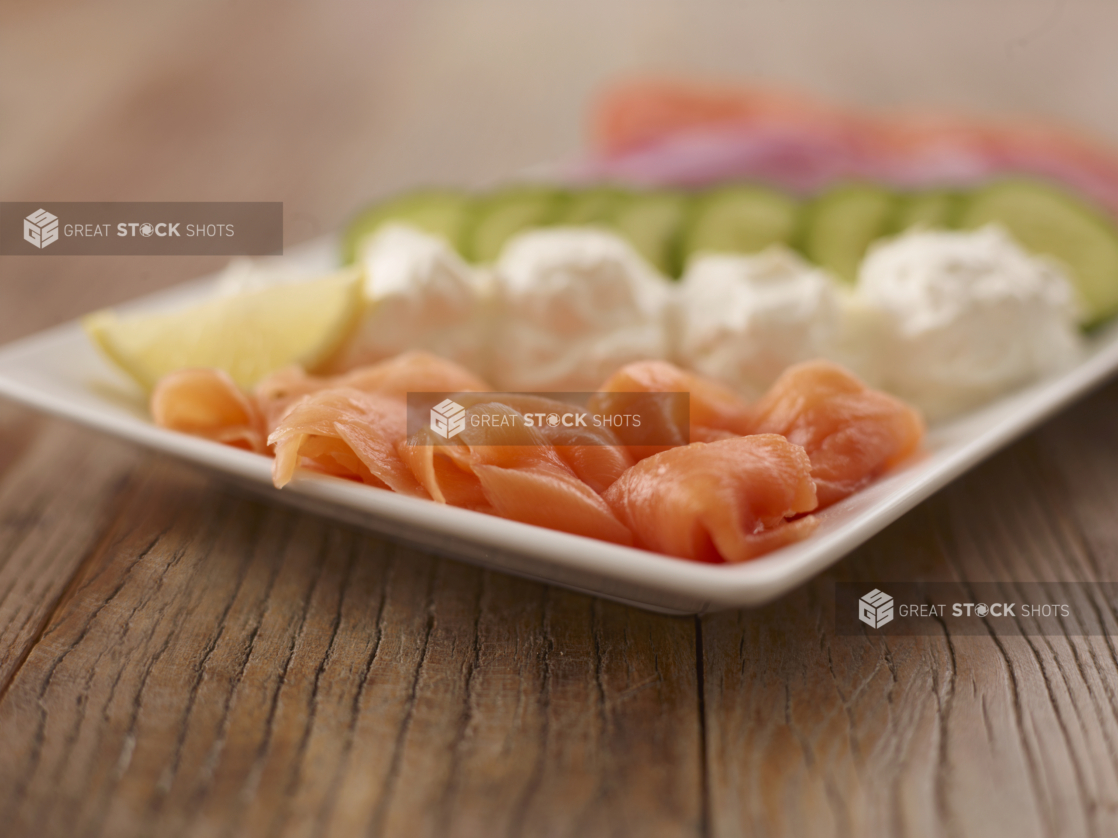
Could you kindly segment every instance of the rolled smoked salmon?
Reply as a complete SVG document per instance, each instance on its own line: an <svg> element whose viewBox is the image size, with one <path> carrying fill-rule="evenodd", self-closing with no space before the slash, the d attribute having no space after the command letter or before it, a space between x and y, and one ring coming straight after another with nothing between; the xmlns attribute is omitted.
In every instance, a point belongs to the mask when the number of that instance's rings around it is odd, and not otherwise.
<svg viewBox="0 0 1118 838"><path fill-rule="evenodd" d="M633 537L600 496L564 461L538 428L525 426L522 414L511 406L495 402L484 402L468 407L468 416L484 416L489 420L483 425L467 421L466 428L446 443L425 427L399 448L401 456L430 495L437 501L493 513L513 520L626 545L633 543Z"/></svg>
<svg viewBox="0 0 1118 838"><path fill-rule="evenodd" d="M407 437L407 405L399 398L347 388L322 390L304 397L293 405L267 440L276 449L272 480L280 489L291 480L297 467L304 462L317 470L334 475L355 478L372 485L417 497L430 497L404 463L396 449Z"/></svg>
<svg viewBox="0 0 1118 838"><path fill-rule="evenodd" d="M594 119L601 157L586 164L577 175L589 181L628 181L657 186L702 186L737 180L759 181L808 194L847 180L869 180L905 189L972 186L1005 175L1028 175L1055 181L1090 198L1118 216L1118 154L1094 138L1060 126L1028 121L991 121L934 112L897 112L882 114L835 106L800 94L760 88L701 85L650 79L628 83L609 91L599 102Z"/></svg>
<svg viewBox="0 0 1118 838"><path fill-rule="evenodd" d="M787 369L754 407L755 415L751 431L760 434L779 434L805 449L812 462L812 476L816 483L820 509L830 505L858 490L915 451L924 434L924 422L915 410L896 398L870 388L837 364L813 360Z"/></svg>
<svg viewBox="0 0 1118 838"><path fill-rule="evenodd" d="M275 446L274 481L278 488L288 483L301 462L319 471L358 479L375 486L418 497L430 497L402 460L398 450L407 437L407 393L412 392L439 392L462 390L489 390L487 384L465 368L429 353L416 351L330 378L315 378L296 368L281 371L264 380L255 390L256 403L270 432L268 443Z"/></svg>
<svg viewBox="0 0 1118 838"><path fill-rule="evenodd" d="M243 393L226 373L216 369L186 369L169 374L158 383L151 398L150 407L156 425L262 453L267 450L267 438L277 427L285 415L302 398L327 389L346 389L378 394L404 401L408 392L442 392L491 390L488 384L464 368L426 352L407 352L381 363L332 377L312 377L297 366L281 370L262 380L250 394Z"/></svg>
<svg viewBox="0 0 1118 838"><path fill-rule="evenodd" d="M605 499L621 521L634 533L640 547L700 562L741 562L807 537L818 524L813 516L787 520L816 508L816 488L811 476L811 463L804 449L773 433L686 445L647 457L623 475L605 494Z"/></svg>
<svg viewBox="0 0 1118 838"><path fill-rule="evenodd" d="M512 408L521 414L568 416L580 415L584 422L580 425L558 423L554 425L537 421L534 427L548 444L554 447L556 453L594 492L602 493L635 461L621 441L609 426L594 423L594 415L590 410L568 403L530 394L500 394L500 403ZM452 399L468 409L493 401L492 395L484 393L453 394Z"/></svg>
<svg viewBox="0 0 1118 838"><path fill-rule="evenodd" d="M627 364L607 379L590 399L589 409L596 414L618 416L638 411L647 423L638 428L615 427L614 432L636 460L691 442L707 442L748 433L752 425L752 413L747 403L726 386L663 361L647 361ZM659 393L689 393L689 410L685 412L682 400L666 399L651 402L642 396Z"/></svg>
<svg viewBox="0 0 1118 838"><path fill-rule="evenodd" d="M468 370L455 363L423 351L410 351L373 365L362 367L340 375L328 377L310 376L297 366L278 371L260 382L255 389L253 395L270 434L286 411L302 397L326 389L349 389L380 394L404 400L409 392L489 391L492 387Z"/></svg>
<svg viewBox="0 0 1118 838"><path fill-rule="evenodd" d="M228 374L218 369L206 368L180 370L164 376L155 387L150 402L150 408L156 425L213 440L225 444L261 453L265 451L265 425L263 417L254 401L244 394Z"/></svg>

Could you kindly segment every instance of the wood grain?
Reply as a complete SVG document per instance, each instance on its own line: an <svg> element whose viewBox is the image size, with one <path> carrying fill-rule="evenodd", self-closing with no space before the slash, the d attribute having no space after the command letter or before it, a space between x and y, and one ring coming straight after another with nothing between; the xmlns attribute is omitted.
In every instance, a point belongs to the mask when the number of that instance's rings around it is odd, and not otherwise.
<svg viewBox="0 0 1118 838"><path fill-rule="evenodd" d="M138 470L133 496L52 617L0 702L0 735L9 757L0 764L0 816L21 835L181 835L284 834L491 835L700 834L701 739L692 620L656 616L421 555L307 516L251 502L180 466L150 458Z"/></svg>
<svg viewBox="0 0 1118 838"><path fill-rule="evenodd" d="M129 472L137 456L129 446L93 436L60 422L44 422L29 411L0 402L0 695L41 633L54 607L88 554L110 526L118 504L127 501Z"/></svg>

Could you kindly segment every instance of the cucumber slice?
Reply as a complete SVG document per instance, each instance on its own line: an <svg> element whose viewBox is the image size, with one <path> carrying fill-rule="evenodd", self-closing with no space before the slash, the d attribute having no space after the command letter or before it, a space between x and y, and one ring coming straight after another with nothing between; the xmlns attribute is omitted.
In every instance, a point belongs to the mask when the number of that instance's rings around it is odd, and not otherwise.
<svg viewBox="0 0 1118 838"><path fill-rule="evenodd" d="M653 191L632 194L619 201L611 220L612 226L629 241L638 252L654 267L666 276L678 277L681 271L680 256L680 239L689 216L691 205L690 195L667 191Z"/></svg>
<svg viewBox="0 0 1118 838"><path fill-rule="evenodd" d="M561 214L556 223L564 225L577 226L590 225L611 226L612 219L619 205L628 198L626 191L613 187L592 187L572 192L566 200Z"/></svg>
<svg viewBox="0 0 1118 838"><path fill-rule="evenodd" d="M1118 233L1112 220L1102 211L1078 197L1049 184L1031 180L1013 179L990 184L974 193L963 209L959 225L966 229L974 229L989 223L1000 223L1029 251L1054 257L1067 267L1084 305L1083 325L1089 326L1118 313Z"/></svg>
<svg viewBox="0 0 1118 838"><path fill-rule="evenodd" d="M345 229L342 239L342 263L349 264L356 260L363 242L385 223L394 222L409 224L431 234L441 236L460 251L471 204L473 199L466 193L449 190L426 190L404 194L367 208L358 214Z"/></svg>
<svg viewBox="0 0 1118 838"><path fill-rule="evenodd" d="M805 254L818 264L830 270L842 280L852 283L856 280L859 265L870 243L890 231L898 203L898 197L884 188L867 184L848 184L831 189L814 200L809 208L803 243Z"/></svg>
<svg viewBox="0 0 1118 838"><path fill-rule="evenodd" d="M505 243L514 235L525 230L554 223L561 218L567 197L563 192L552 188L531 186L520 186L506 189L481 199L476 206L472 227L467 236L468 245L465 249L465 256L475 263L488 264L496 261Z"/></svg>
<svg viewBox="0 0 1118 838"><path fill-rule="evenodd" d="M900 198L890 232L899 233L915 227L921 227L931 229L950 229L954 227L962 207L962 196L957 193L945 190L936 190L905 195Z"/></svg>
<svg viewBox="0 0 1118 838"><path fill-rule="evenodd" d="M712 190L696 198L694 212L683 238L682 255L684 261L694 254L703 251L741 253L755 253L776 242L789 243L796 237L800 222L800 204L793 198L773 189L750 185L733 185Z"/></svg>

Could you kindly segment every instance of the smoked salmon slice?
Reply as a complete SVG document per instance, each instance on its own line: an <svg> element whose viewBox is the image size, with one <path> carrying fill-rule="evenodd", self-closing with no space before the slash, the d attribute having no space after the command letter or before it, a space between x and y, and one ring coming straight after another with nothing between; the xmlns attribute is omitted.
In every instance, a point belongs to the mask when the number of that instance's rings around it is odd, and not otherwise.
<svg viewBox="0 0 1118 838"><path fill-rule="evenodd" d="M619 423L613 427L614 433L636 460L691 442L707 442L748 433L753 423L752 412L747 403L727 387L663 361L646 361L626 365L605 381L589 401L589 409L598 415L618 417L639 413L642 418L641 427L635 428ZM649 400L648 394L687 393L688 400L666 398Z"/></svg>
<svg viewBox="0 0 1118 838"><path fill-rule="evenodd" d="M268 432L273 431L284 414L301 398L324 389L349 389L379 394L405 400L408 392L488 391L492 388L476 375L458 364L424 351L410 351L373 365L359 368L337 376L321 377L309 375L299 367L290 367L268 376L256 386L253 395Z"/></svg>
<svg viewBox="0 0 1118 838"><path fill-rule="evenodd" d="M923 438L924 424L918 412L896 398L868 387L840 366L826 361L811 361L787 369L754 407L755 417L751 431L758 434L779 434L792 443L803 447L811 459L812 473L818 492L819 507L823 508L848 496L914 452Z"/></svg>
<svg viewBox="0 0 1118 838"><path fill-rule="evenodd" d="M411 496L429 497L402 460L396 449L407 437L407 405L402 399L348 388L326 389L304 397L289 410L267 441L274 447L273 483L280 489L290 481L301 463L328 474L359 479L363 482Z"/></svg>
<svg viewBox="0 0 1118 838"><path fill-rule="evenodd" d="M793 92L742 87L716 86L653 79L630 82L606 92L594 112L596 142L602 156L583 167L582 179L631 181L657 186L701 186L738 179L760 181L807 194L846 180L872 180L904 189L960 187L986 182L998 176L1017 174L1055 180L1105 206L1113 214L1118 215L1118 156L1102 142L1072 129L1028 121L990 121L926 111L881 114L830 105Z"/></svg>
<svg viewBox="0 0 1118 838"><path fill-rule="evenodd" d="M499 394L500 403L517 411L523 416L533 416L533 426L561 459L594 491L601 494L625 471L636 462L615 433L588 409L569 403L531 394ZM494 401L493 395L485 393L453 394L452 399L468 409ZM548 416L555 416L557 421L553 425L547 421Z"/></svg>
<svg viewBox="0 0 1118 838"><path fill-rule="evenodd" d="M491 389L487 383L461 366L426 352L406 352L384 362L332 377L311 376L299 367L286 368L266 377L248 394L242 391L227 374L217 369L187 369L168 374L157 384L150 401L150 408L156 425L266 454L268 436L275 431L287 413L303 398L325 390L353 390L378 394L404 402L408 392L486 391Z"/></svg>
<svg viewBox="0 0 1118 838"><path fill-rule="evenodd" d="M629 82L610 89L598 100L592 118L597 145L608 154L618 154L655 142L666 136L699 129L729 125L757 126L774 124L794 126L805 132L826 133L842 128L853 134L861 120L854 114L793 91L647 79Z"/></svg>
<svg viewBox="0 0 1118 838"><path fill-rule="evenodd" d="M359 479L366 483L413 496L430 497L402 460L398 449L407 437L407 393L488 390L488 384L461 366L427 352L414 351L337 376L322 378L310 376L297 367L280 371L261 382L254 392L259 411L270 432L267 442L275 447L274 481L277 488L287 484L300 464L331 474Z"/></svg>
<svg viewBox="0 0 1118 838"><path fill-rule="evenodd" d="M492 513L513 520L621 544L632 545L633 537L598 493L591 488L562 457L539 429L525 425L523 413L506 404L491 401L474 404L468 407L466 428L447 442L424 427L400 447L400 455L432 498L441 502ZM485 417L485 423L471 422L471 417Z"/></svg>
<svg viewBox="0 0 1118 838"><path fill-rule="evenodd" d="M816 489L811 476L812 463L804 449L773 433L688 445L649 456L624 474L604 495L619 519L635 534L639 547L700 562L743 561L809 536L818 524L813 516L787 520L817 508Z"/></svg>
<svg viewBox="0 0 1118 838"><path fill-rule="evenodd" d="M202 368L180 370L164 376L158 383L151 396L150 407L155 424L161 427L203 437L225 444L260 453L265 451L265 427L264 420L254 401L245 395L229 375L218 369Z"/></svg>

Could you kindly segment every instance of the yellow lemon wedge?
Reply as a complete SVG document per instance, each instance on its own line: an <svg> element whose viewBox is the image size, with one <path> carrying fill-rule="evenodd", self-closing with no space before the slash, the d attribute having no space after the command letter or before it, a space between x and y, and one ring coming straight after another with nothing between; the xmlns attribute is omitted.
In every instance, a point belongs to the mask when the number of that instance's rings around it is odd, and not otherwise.
<svg viewBox="0 0 1118 838"><path fill-rule="evenodd" d="M109 310L92 313L82 323L91 340L106 356L149 391L161 377L176 370L194 367L214 367L224 370L242 387L249 387L274 370L296 363L310 370L329 357L355 326L363 308L362 273L357 267L305 282L279 284L230 296L218 297L182 310L120 316Z"/></svg>

